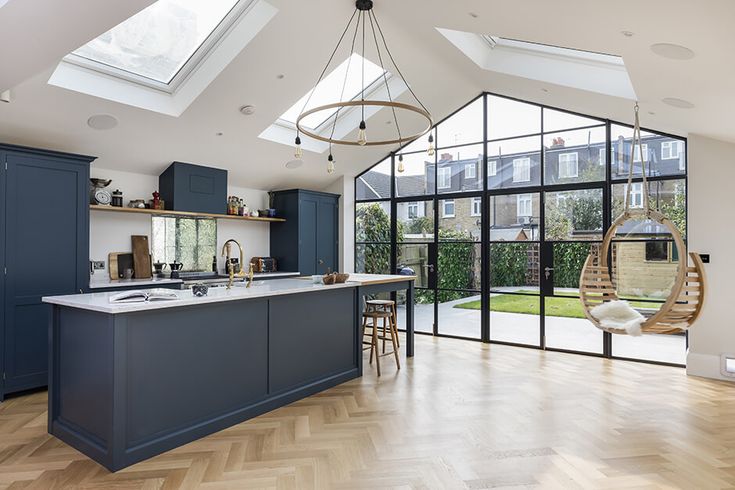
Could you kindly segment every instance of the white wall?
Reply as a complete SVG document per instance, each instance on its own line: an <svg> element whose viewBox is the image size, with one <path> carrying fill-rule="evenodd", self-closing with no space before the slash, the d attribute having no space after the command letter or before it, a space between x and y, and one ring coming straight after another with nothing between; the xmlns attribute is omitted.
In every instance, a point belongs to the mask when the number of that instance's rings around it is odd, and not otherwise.
<svg viewBox="0 0 735 490"><path fill-rule="evenodd" d="M354 182L354 176L342 176L322 191L340 195L339 204L339 258L338 262L340 271L347 272L354 272L354 209L355 205Z"/></svg>
<svg viewBox="0 0 735 490"><path fill-rule="evenodd" d="M90 260L107 260L108 253L131 251L131 235L151 235L151 216L93 211L90 214ZM269 223L246 222L235 220L218 220L218 247L221 248L226 240L234 238L242 244L247 260L254 256L269 256ZM93 164L91 171L91 177L112 179L109 190L121 189L125 205L132 199L152 199L152 192L158 188L158 177L149 175L116 171L105 169L96 169ZM267 207L268 200L267 191L235 187L228 187L228 194L243 197L250 208L260 209ZM218 263L220 270L224 270L224 258L218 256ZM105 270L96 272L95 279L102 272L106 278L109 271Z"/></svg>
<svg viewBox="0 0 735 490"><path fill-rule="evenodd" d="M732 252L735 235L731 200L735 181L735 144L728 143L696 135L690 135L688 141L688 208L689 250L711 254L711 264L706 264L707 288L702 315L689 332L689 350L687 358L687 373L714 378L728 379L720 375L720 355L724 353L735 354L735 318L733 306L733 279L735 275L735 256Z"/></svg>

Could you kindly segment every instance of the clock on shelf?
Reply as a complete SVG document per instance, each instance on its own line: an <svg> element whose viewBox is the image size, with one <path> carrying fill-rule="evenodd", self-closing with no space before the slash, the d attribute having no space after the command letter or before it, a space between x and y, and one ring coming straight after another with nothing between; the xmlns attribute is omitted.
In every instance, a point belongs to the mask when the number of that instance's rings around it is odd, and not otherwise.
<svg viewBox="0 0 735 490"><path fill-rule="evenodd" d="M111 180L106 179L90 178L91 187L90 190L90 204L106 205L110 205L112 200L112 194L105 188L111 184Z"/></svg>

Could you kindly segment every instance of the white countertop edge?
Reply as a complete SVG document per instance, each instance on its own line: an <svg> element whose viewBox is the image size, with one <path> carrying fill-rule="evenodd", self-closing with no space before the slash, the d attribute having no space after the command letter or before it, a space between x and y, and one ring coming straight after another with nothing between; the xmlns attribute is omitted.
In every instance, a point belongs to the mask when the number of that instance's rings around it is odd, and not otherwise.
<svg viewBox="0 0 735 490"><path fill-rule="evenodd" d="M108 292L74 295L43 297L42 302L47 303L109 314L118 314L215 303L229 301L234 301L301 293L356 287L361 286L359 282L347 282L342 284L328 285L306 283L298 279L299 284L277 289L263 285L252 288L236 287L229 290L213 289L208 296L200 297L195 297L190 290L175 291L180 296L179 300L110 304L109 296L116 293ZM294 281L287 279L273 281L271 282Z"/></svg>

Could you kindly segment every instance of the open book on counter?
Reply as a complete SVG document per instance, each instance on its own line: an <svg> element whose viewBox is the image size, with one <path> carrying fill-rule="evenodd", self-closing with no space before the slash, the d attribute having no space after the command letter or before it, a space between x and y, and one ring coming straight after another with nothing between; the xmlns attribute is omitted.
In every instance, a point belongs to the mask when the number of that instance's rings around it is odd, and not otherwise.
<svg viewBox="0 0 735 490"><path fill-rule="evenodd" d="M175 300L180 298L174 290L163 288L152 288L154 289L126 291L109 296L109 303L128 303L143 302L156 301Z"/></svg>

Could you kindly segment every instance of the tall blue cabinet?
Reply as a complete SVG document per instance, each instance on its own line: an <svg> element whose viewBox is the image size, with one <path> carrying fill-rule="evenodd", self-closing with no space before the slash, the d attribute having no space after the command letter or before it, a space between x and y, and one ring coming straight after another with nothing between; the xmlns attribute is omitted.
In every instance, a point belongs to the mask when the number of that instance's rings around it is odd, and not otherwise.
<svg viewBox="0 0 735 490"><path fill-rule="evenodd" d="M51 308L41 302L43 296L76 293L87 289L89 280L89 173L92 157L0 144L0 256L3 262L0 296L3 306L0 318L0 367L2 374L0 381L0 402L7 394L47 385L48 333Z"/></svg>
<svg viewBox="0 0 735 490"><path fill-rule="evenodd" d="M276 209L278 216L287 219L283 222L270 224L270 242L271 256L277 260L279 270L288 271L297 271L304 275L324 274L328 271L338 271L338 251L339 195L300 189L277 191L272 193L272 207Z"/></svg>

